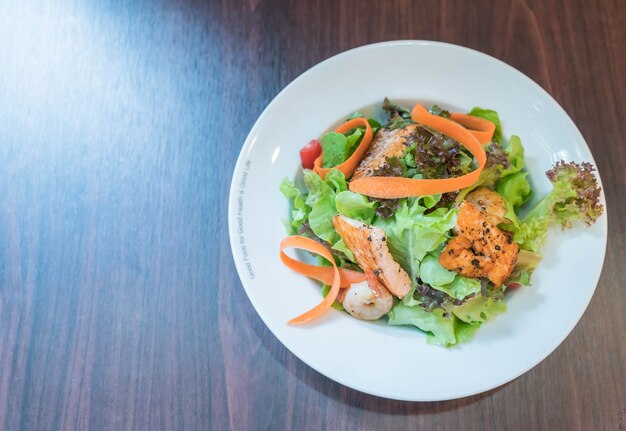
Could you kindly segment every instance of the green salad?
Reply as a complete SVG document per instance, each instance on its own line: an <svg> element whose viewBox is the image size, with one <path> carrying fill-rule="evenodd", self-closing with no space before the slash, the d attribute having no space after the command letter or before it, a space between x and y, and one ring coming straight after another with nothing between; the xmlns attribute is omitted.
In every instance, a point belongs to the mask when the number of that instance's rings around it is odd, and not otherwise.
<svg viewBox="0 0 626 431"><path fill-rule="evenodd" d="M279 189L290 202L290 214L284 221L288 235L304 237L320 245L332 255L333 262L317 254L317 269L305 265L287 264L294 269L320 281L321 295L334 295L307 316L312 319L331 306L362 320L384 320L390 325L410 325L427 334L428 342L446 346L468 341L483 323L506 311L505 297L508 291L530 284L533 272L541 260L540 252L550 226L559 225L566 229L578 220L590 226L604 212L600 199L601 191L591 164L559 161L546 173L547 178L533 178L533 182L550 181L553 190L528 205L534 193L525 165L523 143L517 135L505 139L497 111L475 107L468 113L451 113L436 106L422 111L399 106L386 99L382 105L385 118L365 118L356 112L340 127L311 142L300 151L302 168L295 179L284 178ZM336 281L333 274L341 274L341 283L331 286Z"/></svg>

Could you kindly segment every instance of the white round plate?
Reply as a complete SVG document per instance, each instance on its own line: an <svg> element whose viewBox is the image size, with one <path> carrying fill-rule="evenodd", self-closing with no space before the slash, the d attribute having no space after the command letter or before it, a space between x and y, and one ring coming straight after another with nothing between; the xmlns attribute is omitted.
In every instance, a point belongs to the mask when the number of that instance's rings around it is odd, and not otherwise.
<svg viewBox="0 0 626 431"><path fill-rule="evenodd" d="M423 41L396 41L365 46L339 54L310 69L287 86L266 108L248 135L237 162L231 186L229 205L229 231L233 256L244 288L258 314L275 336L296 356L322 374L342 384L366 393L399 400L428 401L453 399L480 393L511 381L536 365L559 346L581 317L591 298L600 276L606 247L607 223L605 215L589 229L581 223L568 230L552 229L542 252L544 257L534 275L532 286L520 288L507 296L508 310L480 328L471 342L450 348L427 345L425 335L416 329L359 321L343 312L332 310L313 323L303 326L289 326L287 321L318 304L322 298L318 284L283 267L279 259L279 243L286 235L281 219L288 217L288 202L279 191L279 184L284 177L294 178L300 166L299 149L309 141L332 129L355 111L374 115L386 96L395 101L433 103L455 110L467 111L476 106L493 109L500 114L505 138L517 133L522 140L535 196L541 196L552 189L544 173L558 159L593 162L592 154L575 125L554 99L529 78L501 61L473 50L449 44Z"/></svg>

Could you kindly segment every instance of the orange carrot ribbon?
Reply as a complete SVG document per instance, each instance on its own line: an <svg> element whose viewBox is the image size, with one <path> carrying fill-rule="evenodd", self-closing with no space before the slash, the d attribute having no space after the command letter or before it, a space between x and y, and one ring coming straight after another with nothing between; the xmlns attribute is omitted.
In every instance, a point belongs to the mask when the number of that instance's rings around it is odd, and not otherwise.
<svg viewBox="0 0 626 431"><path fill-rule="evenodd" d="M353 283L365 281L365 274L337 267L333 257L328 249L314 240L302 236L294 235L283 239L280 245L280 257L283 263L291 269L299 273L315 279L331 286L330 291L318 305L310 310L290 320L288 323L297 325L306 323L319 317L331 308L332 304L338 297L341 287L348 287ZM305 250L320 255L329 261L333 267L325 266L317 266L304 263L287 256L283 251L288 248L293 248Z"/></svg>
<svg viewBox="0 0 626 431"><path fill-rule="evenodd" d="M478 138L462 125L454 121L430 113L420 104L416 104L411 113L411 117L415 122L432 128L454 139L466 148L477 160L478 168L468 174L454 178L432 179L415 179L399 177L363 177L350 182L349 187L351 191L375 198L391 199L415 196L422 196L438 194L459 190L472 185L477 181L486 163L486 154Z"/></svg>
<svg viewBox="0 0 626 431"><path fill-rule="evenodd" d="M456 113L451 113L450 119L460 124L470 131L470 133L476 137L481 144L487 144L491 141L496 128L495 123L485 119L468 114Z"/></svg>

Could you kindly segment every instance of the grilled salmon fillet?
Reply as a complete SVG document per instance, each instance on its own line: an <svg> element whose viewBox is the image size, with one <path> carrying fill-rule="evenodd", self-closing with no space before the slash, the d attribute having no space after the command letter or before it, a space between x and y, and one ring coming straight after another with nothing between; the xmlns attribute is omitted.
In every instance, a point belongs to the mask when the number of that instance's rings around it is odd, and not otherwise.
<svg viewBox="0 0 626 431"><path fill-rule="evenodd" d="M488 257L475 253L472 249L472 242L467 238L463 236L457 236L450 239L445 248L442 252L439 258L439 262L448 270L453 270L465 277L472 278L476 278L484 276L492 270L494 266L494 262Z"/></svg>
<svg viewBox="0 0 626 431"><path fill-rule="evenodd" d="M464 201L461 205L457 220L457 226L458 236L449 241L440 254L439 261L445 268L469 277L486 276L498 288L509 277L515 266L520 246L495 225L488 221L488 216L470 202Z"/></svg>
<svg viewBox="0 0 626 431"><path fill-rule="evenodd" d="M336 215L333 219L333 225L347 246L353 253L358 264L365 272L372 271L388 291L399 298L403 298L409 291L411 287L411 281L408 275L392 257L387 246L385 233L382 229L359 222L341 215Z"/></svg>
<svg viewBox="0 0 626 431"><path fill-rule="evenodd" d="M377 132L368 149L363 158L355 170L352 177L353 180L358 178L371 176L375 171L383 166L387 158L396 156L398 157L403 156L409 143L408 139L418 126L417 124L411 124L404 127L393 130L381 129Z"/></svg>
<svg viewBox="0 0 626 431"><path fill-rule="evenodd" d="M506 203L504 199L501 195L494 191L485 187L481 187L468 194L465 200L471 203L480 210L482 214L491 224L496 225L503 222L508 222L508 220L504 217L507 211Z"/></svg>

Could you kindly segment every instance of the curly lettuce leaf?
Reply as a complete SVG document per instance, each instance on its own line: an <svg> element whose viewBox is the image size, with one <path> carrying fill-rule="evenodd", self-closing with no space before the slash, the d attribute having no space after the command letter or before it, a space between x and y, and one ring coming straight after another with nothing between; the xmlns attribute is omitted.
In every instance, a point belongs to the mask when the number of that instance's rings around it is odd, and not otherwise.
<svg viewBox="0 0 626 431"><path fill-rule="evenodd" d="M372 129L372 133L375 135L378 130L382 128L382 125L376 120L372 118L367 118L367 120L369 124ZM345 120L348 121L357 118L365 118L365 116L358 112L354 112L350 117ZM357 129L360 131L361 135L364 133L365 129L364 127L360 126ZM349 137L349 133L346 135Z"/></svg>
<svg viewBox="0 0 626 431"><path fill-rule="evenodd" d="M593 172L595 168L589 163L584 162L580 164L573 162L567 163L560 161L546 173L554 188L523 217L521 227L514 235L514 240L520 244L522 249L538 252L545 240L549 226L553 224L559 224L564 228L570 227L574 221L579 220L590 226L603 214L604 208L600 201L601 189Z"/></svg>
<svg viewBox="0 0 626 431"><path fill-rule="evenodd" d="M376 212L376 216L382 218L388 218L393 217L394 213L401 203L401 199L376 199L370 197L372 201L377 203Z"/></svg>
<svg viewBox="0 0 626 431"><path fill-rule="evenodd" d="M336 202L335 204L337 194L347 190L347 186L344 174L336 169L332 169L326 176L324 180L316 173L310 170L304 170L303 175L304 183L308 191L305 204L311 208L308 217L308 223L312 232L318 237L332 245L336 244L341 238L334 228L332 221L333 216L337 213Z"/></svg>
<svg viewBox="0 0 626 431"><path fill-rule="evenodd" d="M531 187L527 177L528 172L518 172L499 180L496 186L496 190L500 195L504 197L506 201L510 203L516 211L531 198Z"/></svg>
<svg viewBox="0 0 626 431"><path fill-rule="evenodd" d="M419 305L408 306L402 302L398 302L388 314L389 322L390 325L411 325L428 334L427 343L432 344L439 345L448 347L460 343L464 343L470 341L481 324L481 322L466 322L458 318L453 314L447 314L442 308L437 308L432 311L427 311ZM495 314L495 306L487 307L487 312L491 315Z"/></svg>
<svg viewBox="0 0 626 431"><path fill-rule="evenodd" d="M455 332L457 343L466 343L472 340L477 330L480 328L481 324L479 323L470 324L462 321L455 317Z"/></svg>
<svg viewBox="0 0 626 431"><path fill-rule="evenodd" d="M469 173L472 169L471 164L471 159L467 156L465 156L461 146L457 141L435 130L423 127L415 129L412 135L412 145L407 148L407 152L412 154L413 160L407 159L405 155L405 161L415 162L415 172L423 178L445 178L459 176ZM415 177L410 169L407 169L408 176Z"/></svg>
<svg viewBox="0 0 626 431"><path fill-rule="evenodd" d="M388 314L389 322L390 325L413 325L425 332L429 333L428 342L434 344L447 346L457 344L457 339L455 335L454 318L448 317L444 317L444 311L441 309L436 309L431 312L425 310L418 305L414 306L408 306L399 301Z"/></svg>
<svg viewBox="0 0 626 431"><path fill-rule="evenodd" d="M454 306L451 311L458 318L464 322L472 324L483 323L502 313L506 310L506 304L501 300L493 298L489 298L479 295L478 295L457 306Z"/></svg>
<svg viewBox="0 0 626 431"><path fill-rule="evenodd" d="M400 204L393 217L384 219L379 218L374 221L375 225L383 229L387 236L387 242L393 258L408 272L414 284L416 278L419 274L420 263L428 253L437 249L448 239L448 231L456 225L456 209L439 208L425 215L426 206L421 205L422 199L406 199Z"/></svg>
<svg viewBox="0 0 626 431"><path fill-rule="evenodd" d="M293 182L286 177L281 183L279 187L280 190L286 198L290 201L291 211L291 216L289 220L283 220L283 224L285 225L287 232L291 235L297 233L307 219L312 208L305 203L305 199L306 197L301 190L297 188Z"/></svg>
<svg viewBox="0 0 626 431"><path fill-rule="evenodd" d="M388 114L389 118L385 126L386 129L392 130L404 127L415 122L411 118L410 110L406 108L399 105L393 103L387 98L385 98L383 104L383 110Z"/></svg>
<svg viewBox="0 0 626 431"><path fill-rule="evenodd" d="M345 176L342 171L337 169L333 169L327 173L324 181L328 184L333 187L334 191L337 193L347 190L348 188Z"/></svg>
<svg viewBox="0 0 626 431"><path fill-rule="evenodd" d="M363 134L362 130L360 128L356 128L351 133L346 136L347 143L348 155L346 159L353 153L357 146L357 145L360 141Z"/></svg>
<svg viewBox="0 0 626 431"><path fill-rule="evenodd" d="M504 178L508 176L519 172L525 167L524 154L524 148L519 137L520 136L512 135L509 141L509 143L505 150L508 155L509 168L503 169L500 173L500 178Z"/></svg>
<svg viewBox="0 0 626 431"><path fill-rule="evenodd" d="M387 157L384 162L373 171L372 176L399 177L404 177L408 169L403 158L393 157Z"/></svg>
<svg viewBox="0 0 626 431"><path fill-rule="evenodd" d="M347 246L344 242L343 239L341 239L338 241L331 247L332 249L341 253L349 260L353 262L357 262L352 252Z"/></svg>
<svg viewBox="0 0 626 431"><path fill-rule="evenodd" d="M335 203L338 213L350 218L355 219L370 225L376 213L376 209L379 204L375 201L370 202L366 197L360 194L349 191L342 191L337 194L335 198Z"/></svg>
<svg viewBox="0 0 626 431"><path fill-rule="evenodd" d="M467 278L457 274L451 283L443 285L432 286L436 289L444 292L453 298L461 300L471 294L478 294L481 290L481 282L477 279L471 278Z"/></svg>

